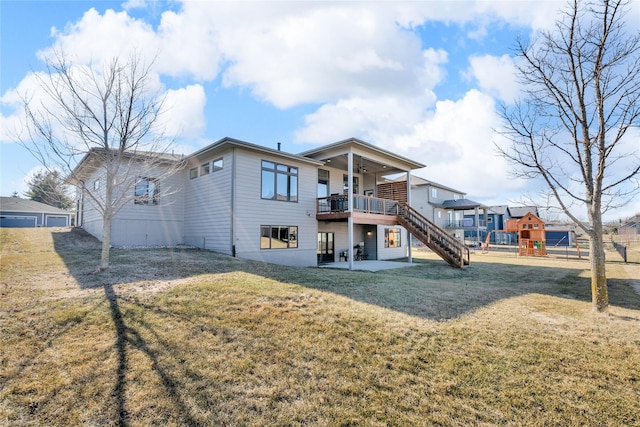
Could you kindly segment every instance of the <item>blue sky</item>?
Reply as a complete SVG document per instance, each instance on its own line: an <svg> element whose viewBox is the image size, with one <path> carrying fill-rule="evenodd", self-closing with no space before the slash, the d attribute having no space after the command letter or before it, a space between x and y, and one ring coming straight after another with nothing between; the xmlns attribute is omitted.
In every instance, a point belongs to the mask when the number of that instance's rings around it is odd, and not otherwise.
<svg viewBox="0 0 640 427"><path fill-rule="evenodd" d="M14 142L11 131L21 119L16 94L33 91L36 85L29 73L45 69L41 57L55 45L74 55L79 62L97 62L128 55L133 50L157 57L154 71L173 108L165 125L168 132L178 134L175 150L188 154L226 135L273 148L281 141L283 150L296 153L353 136L428 165L415 174L467 193L468 198L488 204L514 204L525 197L537 198L541 183L515 180L508 175L509 166L494 153L493 142L499 142L497 103L514 101L520 90L513 71L512 47L517 36L527 38L537 31L551 27L556 12L564 1L422 1L340 2L248 1L192 2L131 0L125 3L106 1L1 1L0 6L0 109L1 195L26 191L25 181L39 166L25 149ZM611 220L640 212L640 201L607 216ZM636 3L631 12L631 25L640 28L640 16Z"/></svg>

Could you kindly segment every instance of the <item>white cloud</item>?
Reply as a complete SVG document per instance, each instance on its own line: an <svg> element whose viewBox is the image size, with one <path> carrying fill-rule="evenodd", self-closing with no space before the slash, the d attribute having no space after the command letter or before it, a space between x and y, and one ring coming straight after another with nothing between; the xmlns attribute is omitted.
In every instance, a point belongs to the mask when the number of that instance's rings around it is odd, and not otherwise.
<svg viewBox="0 0 640 427"><path fill-rule="evenodd" d="M475 56L469 58L470 65L467 74L476 79L481 89L487 93L498 98L507 103L512 103L518 96L520 92L520 87L517 81L516 74L516 69L511 58L507 54L500 57L489 55Z"/></svg>
<svg viewBox="0 0 640 427"><path fill-rule="evenodd" d="M376 10L362 5L334 5L301 10L287 11L283 15L257 23L251 20L247 23L237 22L237 28L220 34L220 43L230 63L224 74L224 81L227 86L242 86L251 88L255 96L281 108L285 108L302 103L333 102L346 97L366 97L390 93L409 94L417 89L417 71L423 64L420 39L413 33L402 29L389 17L378 14Z"/></svg>
<svg viewBox="0 0 640 427"><path fill-rule="evenodd" d="M92 64L95 68L99 69L116 57L127 58L135 54L143 58L143 62L149 63L159 53L159 46L152 27L143 21L132 18L125 12L115 12L109 9L102 15L92 8L86 12L80 20L73 24L69 24L62 30L54 29L53 33L56 39L52 47L39 52L39 57L44 60L56 54L56 50L64 52L73 63L87 65Z"/></svg>
<svg viewBox="0 0 640 427"><path fill-rule="evenodd" d="M204 89L201 85L196 84L175 90L168 90L166 94L165 105L165 110L162 117L165 130L168 135L178 135L182 138L192 138L200 136L204 130L206 125L206 119L203 112L206 101L206 97Z"/></svg>
<svg viewBox="0 0 640 427"><path fill-rule="evenodd" d="M478 201L491 201L495 203L502 203L510 197L510 192L520 191L523 183L509 177L509 167L504 159L496 155L493 143L500 138L494 131L500 120L495 111L494 99L476 90L471 90L459 101L441 101L436 104L435 110L431 112L419 123L415 125L413 132L394 139L395 152L427 164L427 169L417 172L426 178L452 187L467 193L469 197Z"/></svg>
<svg viewBox="0 0 640 427"><path fill-rule="evenodd" d="M0 142L5 143L24 141L29 141L29 134L26 125L26 115L24 109L24 100L28 101L34 108L36 114L40 107L43 107L55 110L56 106L48 96L41 88L41 82L48 77L45 73L39 73L29 72L20 82L16 88L12 88L6 91L0 98L0 104L4 110L11 112L7 114L3 113L0 116ZM60 128L59 123L51 123L53 128L59 130Z"/></svg>

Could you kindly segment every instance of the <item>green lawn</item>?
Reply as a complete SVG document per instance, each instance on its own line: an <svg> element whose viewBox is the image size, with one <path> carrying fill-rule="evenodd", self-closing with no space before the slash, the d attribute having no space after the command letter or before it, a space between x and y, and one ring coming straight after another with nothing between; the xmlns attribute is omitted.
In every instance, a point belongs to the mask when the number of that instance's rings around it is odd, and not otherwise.
<svg viewBox="0 0 640 427"><path fill-rule="evenodd" d="M634 291L632 278L640 278L640 265L608 264L611 313L599 316L591 312L588 262L555 258L523 258L493 253L472 255L471 266L461 271L423 251L416 254L418 266L376 273L285 267L246 261L199 250L113 250L110 271L91 275L99 259L99 244L91 237L64 229L1 229L0 234L0 425L164 425L171 426L366 425L640 425L640 295Z"/></svg>

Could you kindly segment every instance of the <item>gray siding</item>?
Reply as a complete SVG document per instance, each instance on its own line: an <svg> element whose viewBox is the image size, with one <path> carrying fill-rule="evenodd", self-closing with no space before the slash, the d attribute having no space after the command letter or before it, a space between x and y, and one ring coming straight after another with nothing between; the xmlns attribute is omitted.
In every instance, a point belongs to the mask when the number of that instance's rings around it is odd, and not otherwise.
<svg viewBox="0 0 640 427"><path fill-rule="evenodd" d="M104 198L104 177L101 169L97 169L86 182L87 189L85 192L83 200L82 227L88 232L100 240L102 240L102 228L103 220L100 212L96 207L96 202L86 193L91 193L101 200ZM101 184L97 192L93 190L94 183L97 179L101 179Z"/></svg>
<svg viewBox="0 0 640 427"><path fill-rule="evenodd" d="M234 242L237 256L245 258L287 265L302 266L317 266L317 222L315 218L317 182L317 167L288 159L281 159L276 156L255 153L240 149L236 149L234 224L235 237ZM267 160L292 166L298 167L298 202L290 202L261 199L261 160ZM298 249L260 249L260 225L298 226Z"/></svg>
<svg viewBox="0 0 640 427"><path fill-rule="evenodd" d="M111 225L111 245L116 246L173 246L182 242L184 223L184 208L183 173L178 173L159 182L160 188L159 203L155 205L145 205L135 204L133 198L134 188L128 189L130 199L117 214ZM89 195L85 194L83 209L83 228L102 241L102 229L103 221L101 211L96 208L96 203ZM102 170L98 170L91 178L87 180L88 191L93 192L93 184L97 178L102 176ZM104 179L101 177L101 184L96 196L103 201L104 195ZM154 177L153 171L145 171L144 176ZM156 176L160 175L159 170Z"/></svg>
<svg viewBox="0 0 640 427"><path fill-rule="evenodd" d="M193 179L189 178L189 168L198 167L202 164L220 158L220 154L190 164L184 174L185 211L184 243L190 245L208 249L227 254L231 254L231 201L233 161L233 151L227 151L222 155L223 161L223 170L212 171L207 175Z"/></svg>
<svg viewBox="0 0 640 427"><path fill-rule="evenodd" d="M112 223L111 232L111 242L113 246L174 246L183 242L184 218L184 189L183 185L184 173L177 173L160 181L159 185L160 191L158 205L135 204L133 199L124 205ZM147 171L144 176L154 177L153 171ZM134 189L129 190L133 196ZM154 176L160 176L159 172Z"/></svg>

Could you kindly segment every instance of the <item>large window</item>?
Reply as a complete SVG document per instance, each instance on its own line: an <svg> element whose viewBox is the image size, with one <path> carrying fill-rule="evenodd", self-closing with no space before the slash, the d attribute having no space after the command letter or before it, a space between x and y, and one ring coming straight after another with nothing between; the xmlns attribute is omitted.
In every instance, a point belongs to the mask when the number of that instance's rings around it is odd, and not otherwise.
<svg viewBox="0 0 640 427"><path fill-rule="evenodd" d="M359 194L359 177L357 176L353 176L353 194ZM343 192L344 194L348 194L348 174L344 174L343 177Z"/></svg>
<svg viewBox="0 0 640 427"><path fill-rule="evenodd" d="M159 198L159 184L157 179L150 178L146 177L139 177L136 183L135 188L135 195L134 204L157 205Z"/></svg>
<svg viewBox="0 0 640 427"><path fill-rule="evenodd" d="M297 248L298 234L298 226L281 226L261 225L260 248L263 249L280 249Z"/></svg>
<svg viewBox="0 0 640 427"><path fill-rule="evenodd" d="M268 161L262 161L262 184L261 197L265 199L287 201L294 202L298 202L298 170L297 168Z"/></svg>
<svg viewBox="0 0 640 427"><path fill-rule="evenodd" d="M385 237L384 244L385 248L394 248L401 247L401 228L385 228Z"/></svg>
<svg viewBox="0 0 640 427"><path fill-rule="evenodd" d="M319 198L327 197L329 194L329 180L330 175L328 170L319 169L318 172L317 196Z"/></svg>

